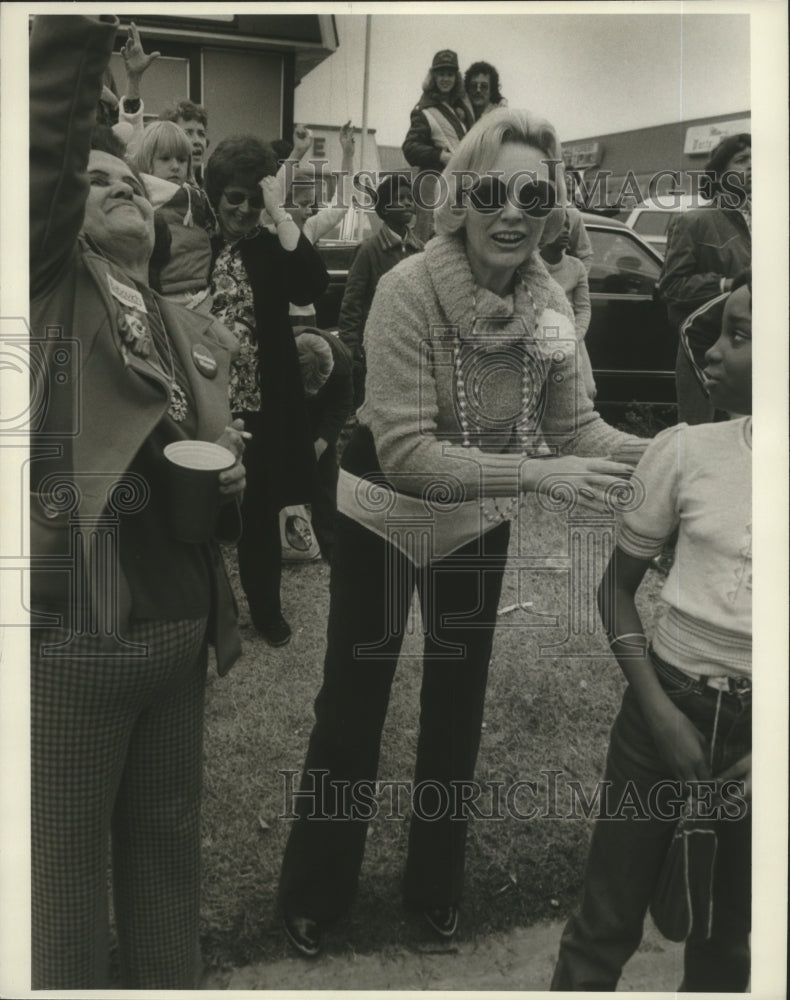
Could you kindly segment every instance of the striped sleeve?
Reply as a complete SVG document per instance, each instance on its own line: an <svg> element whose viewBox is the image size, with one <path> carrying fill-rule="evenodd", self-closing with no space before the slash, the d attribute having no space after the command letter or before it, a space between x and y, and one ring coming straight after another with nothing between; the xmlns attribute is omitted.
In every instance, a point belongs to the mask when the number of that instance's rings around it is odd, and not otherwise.
<svg viewBox="0 0 790 1000"><path fill-rule="evenodd" d="M685 423L662 431L650 442L633 474L640 500L635 509L622 514L618 520L617 546L628 554L636 558L649 559L660 553L665 543L679 523L679 488L682 465Z"/></svg>

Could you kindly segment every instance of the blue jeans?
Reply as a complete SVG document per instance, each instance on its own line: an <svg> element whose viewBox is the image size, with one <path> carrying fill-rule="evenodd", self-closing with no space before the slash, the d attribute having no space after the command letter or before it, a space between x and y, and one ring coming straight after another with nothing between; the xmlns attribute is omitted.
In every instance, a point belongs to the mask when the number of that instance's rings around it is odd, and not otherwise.
<svg viewBox="0 0 790 1000"><path fill-rule="evenodd" d="M675 820L658 818L657 810L640 818L625 810L627 817L613 818L607 809L607 817L596 820L585 875L581 909L568 920L562 938L551 990L615 990L624 965L641 943L643 923L675 825ZM692 933L685 945L682 991L744 992L750 979L751 819L749 811L737 819L719 818L715 823L718 839L714 886L712 935L706 941ZM656 672L665 692L712 744L712 770L715 775L751 751L751 693L722 693L697 681L652 654ZM673 778L658 753L637 700L629 686L612 729L605 778L613 784L607 791L609 805L620 802L627 789L643 803L649 802L658 783Z"/></svg>

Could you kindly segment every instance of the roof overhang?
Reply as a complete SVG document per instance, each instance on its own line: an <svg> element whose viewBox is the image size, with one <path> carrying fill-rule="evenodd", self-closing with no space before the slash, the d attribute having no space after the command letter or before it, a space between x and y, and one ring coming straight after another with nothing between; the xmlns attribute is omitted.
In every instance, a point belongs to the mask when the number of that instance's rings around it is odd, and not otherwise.
<svg viewBox="0 0 790 1000"><path fill-rule="evenodd" d="M191 42L225 48L237 48L295 54L295 79L297 83L308 73L339 48L339 42L334 16L326 14L216 15L196 15L192 13L182 16L120 15L121 24L127 24L133 20L147 41Z"/></svg>

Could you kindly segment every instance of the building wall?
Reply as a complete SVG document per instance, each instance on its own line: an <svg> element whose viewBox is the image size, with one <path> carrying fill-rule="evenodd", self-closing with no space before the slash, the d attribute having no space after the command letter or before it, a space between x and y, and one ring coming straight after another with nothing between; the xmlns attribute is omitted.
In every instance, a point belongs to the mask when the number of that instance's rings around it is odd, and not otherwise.
<svg viewBox="0 0 790 1000"><path fill-rule="evenodd" d="M567 167L579 172L588 191L595 191L596 178L601 175L598 191L605 192L606 204L616 204L620 195L625 205L637 204L640 194L645 198L677 191L687 194L695 194L698 186L693 173L703 170L710 153L717 143L727 135L750 131L750 111L741 113L674 123L653 127L574 140L563 143L563 154Z"/></svg>
<svg viewBox="0 0 790 1000"><path fill-rule="evenodd" d="M146 117L155 117L166 107L186 98L205 106L209 117L209 133L212 146L234 133L252 133L264 139L275 139L293 131L294 88L301 78L338 48L338 38L332 14L244 14L200 15L189 12L181 16L150 16L141 12L134 16L146 51L159 51L162 55L147 69L142 86ZM126 27L132 18L121 14L121 26L110 65L119 97L126 91L126 76L120 51L126 39Z"/></svg>
<svg viewBox="0 0 790 1000"><path fill-rule="evenodd" d="M240 133L251 133L266 139L277 139L283 131L285 55L217 48L205 46L200 48L198 55L201 76L195 81L194 61L190 56L176 55L163 56L153 62L143 78L142 87L146 117L157 116L165 108L189 97L207 108L209 116L209 133L212 147L228 136ZM126 77L122 56L116 52L111 58L111 67L120 95L126 92Z"/></svg>

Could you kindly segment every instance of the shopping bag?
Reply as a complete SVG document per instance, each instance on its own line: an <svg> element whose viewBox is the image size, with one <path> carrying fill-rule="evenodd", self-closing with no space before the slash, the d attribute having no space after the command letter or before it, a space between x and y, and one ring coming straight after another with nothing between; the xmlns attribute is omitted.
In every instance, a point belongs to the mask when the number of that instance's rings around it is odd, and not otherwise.
<svg viewBox="0 0 790 1000"><path fill-rule="evenodd" d="M321 559L321 552L313 531L309 511L304 505L284 507L279 514L282 557L283 561L290 562L307 562Z"/></svg>
<svg viewBox="0 0 790 1000"><path fill-rule="evenodd" d="M716 831L710 823L686 814L679 820L662 867L650 906L650 913L659 932L670 941L684 942L694 929L695 935L707 939L711 936L713 915L713 890L717 843Z"/></svg>

